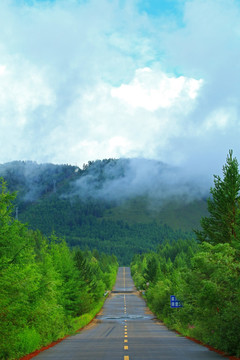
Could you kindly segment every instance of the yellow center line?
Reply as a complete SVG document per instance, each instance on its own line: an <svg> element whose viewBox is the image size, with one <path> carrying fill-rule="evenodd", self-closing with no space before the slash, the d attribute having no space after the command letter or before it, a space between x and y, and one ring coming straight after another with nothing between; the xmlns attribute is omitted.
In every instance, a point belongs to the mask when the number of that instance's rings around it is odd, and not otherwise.
<svg viewBox="0 0 240 360"><path fill-rule="evenodd" d="M129 356L124 356L124 360L129 360Z"/></svg>
<svg viewBox="0 0 240 360"><path fill-rule="evenodd" d="M124 343L128 343L128 339L124 339Z"/></svg>
<svg viewBox="0 0 240 360"><path fill-rule="evenodd" d="M128 346L124 346L124 350L128 350Z"/></svg>
<svg viewBox="0 0 240 360"><path fill-rule="evenodd" d="M125 289L125 284L126 286L125 281L125 268L124 266L123 271L124 283L124 287Z"/></svg>

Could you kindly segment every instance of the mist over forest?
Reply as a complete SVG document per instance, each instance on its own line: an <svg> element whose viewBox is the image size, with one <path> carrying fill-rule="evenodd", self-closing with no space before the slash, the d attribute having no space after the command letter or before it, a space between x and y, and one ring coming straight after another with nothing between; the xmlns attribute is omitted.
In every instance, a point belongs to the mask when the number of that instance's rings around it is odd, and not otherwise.
<svg viewBox="0 0 240 360"><path fill-rule="evenodd" d="M8 188L11 192L18 192L14 204L13 215L34 230L40 230L44 235L49 236L54 232L58 236L65 238L69 246L79 246L83 249L97 250L116 255L121 264L129 264L134 254L156 249L164 240L172 240L190 238L194 237L193 229L198 228L200 219L207 213L206 199L209 194L209 184L199 177L191 176L182 169L157 161L138 158L134 159L109 159L90 161L81 168L71 165L38 164L30 161L16 161L0 165L0 175L6 180Z"/></svg>
<svg viewBox="0 0 240 360"><path fill-rule="evenodd" d="M109 159L90 161L81 168L77 166L67 165L55 165L50 163L40 164L30 161L16 161L3 164L0 164L0 176L5 177L11 189L19 191L21 200L28 201L36 201L45 193L60 190L61 196L66 197L78 196L82 199L100 199L106 201L114 201L121 202L139 196L143 196L147 198L156 206L171 198L181 199L181 201L190 202L196 199L202 199L209 195L209 181L205 178L200 178L189 173L184 169L180 167L174 167L159 161L140 158L135 158L131 159ZM62 182L67 180L69 181L69 186L65 194L61 188Z"/></svg>

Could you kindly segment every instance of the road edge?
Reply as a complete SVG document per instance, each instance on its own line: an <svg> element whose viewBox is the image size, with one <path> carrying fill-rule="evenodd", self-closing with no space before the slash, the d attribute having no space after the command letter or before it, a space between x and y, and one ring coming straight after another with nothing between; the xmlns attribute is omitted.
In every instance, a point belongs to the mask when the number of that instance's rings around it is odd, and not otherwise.
<svg viewBox="0 0 240 360"><path fill-rule="evenodd" d="M183 337L188 339L189 340L194 342L207 348L211 351L215 352L230 360L240 360L240 357L231 356L220 350L214 348L194 338L184 335L178 331L174 329L169 328L162 320L157 317L155 313L153 313L151 309L148 307L147 302L144 296L141 291L138 290L139 296L145 301L146 307L154 316L157 323L159 323L159 325L163 325L169 330L174 332Z"/></svg>
<svg viewBox="0 0 240 360"><path fill-rule="evenodd" d="M109 296L110 296L111 292L109 292L107 296L106 296L101 308L89 322L90 323L88 323L82 327L76 330L72 333L65 336L64 337L54 341L51 343L42 347L41 348L20 358L17 360L29 360L35 357L40 354L40 353L53 347L60 343L69 337L74 336L78 333L84 330L88 327L95 321L97 316L101 314L103 307L105 303Z"/></svg>

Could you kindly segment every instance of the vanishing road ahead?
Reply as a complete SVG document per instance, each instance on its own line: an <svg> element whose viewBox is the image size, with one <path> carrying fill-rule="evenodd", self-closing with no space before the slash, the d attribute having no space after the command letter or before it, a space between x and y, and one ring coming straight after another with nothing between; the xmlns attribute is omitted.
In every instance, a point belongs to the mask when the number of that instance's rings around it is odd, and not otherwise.
<svg viewBox="0 0 240 360"><path fill-rule="evenodd" d="M152 315L146 307L144 300L138 296L131 277L129 268L119 268L117 280L113 292L106 301L101 314L86 328L74 336L69 337L57 345L43 352L36 356L36 360L130 360L206 360L223 359L223 357L211 351L206 348L178 335L174 332L170 331L163 325L155 321Z"/></svg>

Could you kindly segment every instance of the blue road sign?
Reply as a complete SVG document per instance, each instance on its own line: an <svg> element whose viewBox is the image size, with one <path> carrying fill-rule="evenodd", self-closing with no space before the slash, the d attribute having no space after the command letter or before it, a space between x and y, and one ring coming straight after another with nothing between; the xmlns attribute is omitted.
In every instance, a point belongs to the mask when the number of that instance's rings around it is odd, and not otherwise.
<svg viewBox="0 0 240 360"><path fill-rule="evenodd" d="M171 295L170 298L170 304L171 308L178 308L182 307L182 303L177 299L176 298L174 295Z"/></svg>

